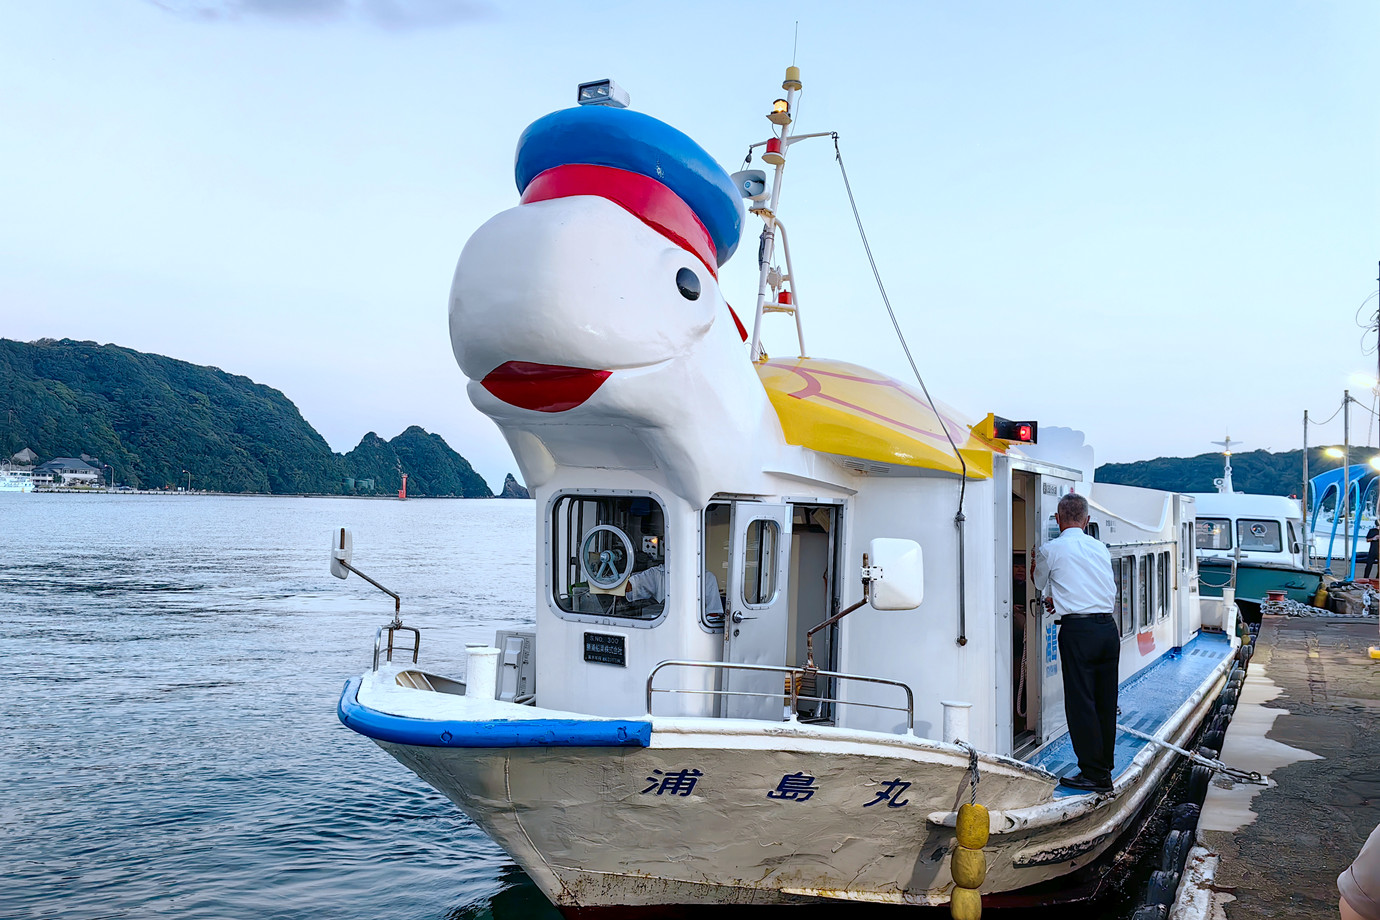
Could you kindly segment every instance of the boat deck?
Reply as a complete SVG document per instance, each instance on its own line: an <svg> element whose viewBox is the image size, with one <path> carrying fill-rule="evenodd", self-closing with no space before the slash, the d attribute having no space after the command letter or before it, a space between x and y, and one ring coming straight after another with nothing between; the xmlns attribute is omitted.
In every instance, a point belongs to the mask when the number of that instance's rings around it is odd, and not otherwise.
<svg viewBox="0 0 1380 920"><path fill-rule="evenodd" d="M1224 634L1202 632L1185 646L1167 653L1158 661L1121 683L1118 698L1119 710L1118 723L1153 736L1179 708L1189 693L1200 685L1220 662L1232 653L1231 639ZM1073 775L1078 769L1070 738L1066 735L1041 749L1031 762L1061 777ZM1128 768L1135 756L1150 742L1119 732L1115 748L1114 776L1119 776ZM1056 797L1085 794L1059 786L1054 793Z"/></svg>

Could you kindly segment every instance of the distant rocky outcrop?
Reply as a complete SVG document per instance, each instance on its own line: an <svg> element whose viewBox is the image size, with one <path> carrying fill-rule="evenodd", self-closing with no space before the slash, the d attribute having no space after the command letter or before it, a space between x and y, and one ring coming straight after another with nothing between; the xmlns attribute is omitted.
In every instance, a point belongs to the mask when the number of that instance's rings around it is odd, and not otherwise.
<svg viewBox="0 0 1380 920"><path fill-rule="evenodd" d="M518 482L513 474L509 473L506 478L501 492L498 497L505 498L530 499L531 496L527 488Z"/></svg>
<svg viewBox="0 0 1380 920"><path fill-rule="evenodd" d="M93 457L113 468L113 482L146 489L186 487L223 492L322 494L397 492L407 471L409 496L492 497L492 491L471 466L440 437L413 425L389 442L370 431L348 455L336 454L281 391L221 370L117 346L62 339L25 343L0 338L0 456Z"/></svg>
<svg viewBox="0 0 1380 920"><path fill-rule="evenodd" d="M374 432L367 433L356 448L343 456L343 464L355 481L372 479L377 492L397 492L401 487L401 473L408 472L407 495L414 496L481 498L493 497L492 491L466 460L447 445L439 435L429 433L417 426L412 426L390 441L386 441Z"/></svg>

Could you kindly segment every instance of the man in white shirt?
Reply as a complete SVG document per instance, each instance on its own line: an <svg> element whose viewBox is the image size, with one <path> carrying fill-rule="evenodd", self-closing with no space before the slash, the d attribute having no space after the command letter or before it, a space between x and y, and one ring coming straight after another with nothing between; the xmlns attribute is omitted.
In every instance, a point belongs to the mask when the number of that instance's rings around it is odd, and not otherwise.
<svg viewBox="0 0 1380 920"><path fill-rule="evenodd" d="M1084 532L1089 516L1087 500L1071 492L1060 499L1056 516L1061 535L1038 548L1031 574L1035 585L1046 594L1046 606L1058 615L1058 645L1063 664L1065 707L1071 741L1079 763L1080 773L1060 780L1061 785L1081 790L1111 792L1115 742L1120 638L1113 616L1116 589L1109 551L1104 544Z"/></svg>
<svg viewBox="0 0 1380 920"><path fill-rule="evenodd" d="M653 600L663 604L665 600L665 566L661 563L639 572L633 573L629 578L627 584L626 599L630 601ZM717 579L707 568L704 573L705 583L704 612L711 617L723 617L723 607Z"/></svg>

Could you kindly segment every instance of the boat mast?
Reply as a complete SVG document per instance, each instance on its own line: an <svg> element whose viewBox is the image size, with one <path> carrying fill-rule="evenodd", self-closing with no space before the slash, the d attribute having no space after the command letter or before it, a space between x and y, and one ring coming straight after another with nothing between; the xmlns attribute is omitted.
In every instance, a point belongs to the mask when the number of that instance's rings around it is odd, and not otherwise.
<svg viewBox="0 0 1380 920"><path fill-rule="evenodd" d="M758 147L766 147L761 159L775 168L769 201L749 209L765 221L759 251L759 282L749 354L754 362L762 357L760 334L763 314L769 312L783 312L792 314L795 320L801 358L806 356L802 322L799 310L798 290L791 261L789 243L785 226L777 216L787 150L794 143L811 138L835 136L833 131L793 136L792 129L797 103L802 86L799 68L794 65L787 68L782 87L787 93L786 99L776 99L767 117L781 132L770 140L750 145L749 152ZM783 276L772 263L775 251L775 236L779 229L787 271ZM779 290L778 300L767 302L769 289Z"/></svg>
<svg viewBox="0 0 1380 920"><path fill-rule="evenodd" d="M1232 494L1234 490L1232 479L1232 469L1230 461L1232 440L1228 434L1223 442L1211 442L1223 447L1224 465L1224 476L1214 481L1218 489L1219 494Z"/></svg>
<svg viewBox="0 0 1380 920"><path fill-rule="evenodd" d="M773 165L775 169L769 203L765 209L753 209L764 221L759 252L759 285L749 354L756 361L760 351L760 332L775 246L776 213L782 188L786 152L789 145L794 113L802 84L798 67L793 65L787 68L782 87L787 93L786 100L777 100L767 118L780 127L780 134L765 143L766 151L762 157L764 162Z"/></svg>

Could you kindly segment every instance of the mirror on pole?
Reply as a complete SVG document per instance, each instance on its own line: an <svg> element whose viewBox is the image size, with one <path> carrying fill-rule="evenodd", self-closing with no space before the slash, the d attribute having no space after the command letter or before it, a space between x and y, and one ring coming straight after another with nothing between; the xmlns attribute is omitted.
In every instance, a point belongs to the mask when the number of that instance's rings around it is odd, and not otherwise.
<svg viewBox="0 0 1380 920"><path fill-rule="evenodd" d="M889 538L877 538L870 542L868 555L871 561L866 575L871 585L868 599L871 606L878 610L910 610L920 607L924 594L923 557L921 546L913 540Z"/></svg>
<svg viewBox="0 0 1380 920"><path fill-rule="evenodd" d="M349 530L342 526L337 534L332 533L330 565L330 573L339 579L347 579L350 570L349 566L352 560L352 536Z"/></svg>

